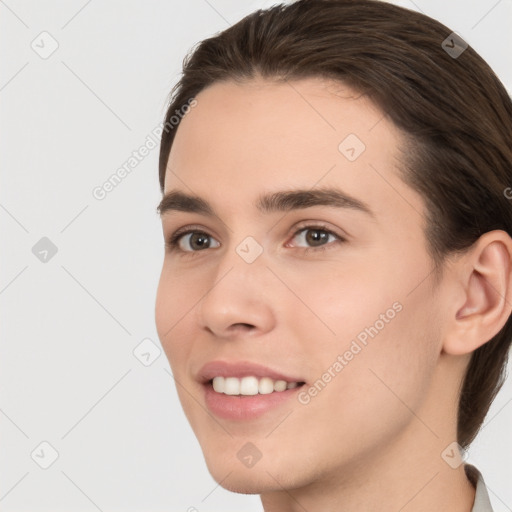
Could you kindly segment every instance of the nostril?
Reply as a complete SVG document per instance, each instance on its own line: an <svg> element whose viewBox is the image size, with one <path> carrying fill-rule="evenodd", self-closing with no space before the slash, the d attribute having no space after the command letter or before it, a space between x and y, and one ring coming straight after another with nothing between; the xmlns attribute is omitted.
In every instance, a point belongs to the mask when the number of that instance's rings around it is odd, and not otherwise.
<svg viewBox="0 0 512 512"><path fill-rule="evenodd" d="M250 330L254 328L255 327L251 324L245 323L236 323L231 326L232 329L235 330L239 329L240 330Z"/></svg>

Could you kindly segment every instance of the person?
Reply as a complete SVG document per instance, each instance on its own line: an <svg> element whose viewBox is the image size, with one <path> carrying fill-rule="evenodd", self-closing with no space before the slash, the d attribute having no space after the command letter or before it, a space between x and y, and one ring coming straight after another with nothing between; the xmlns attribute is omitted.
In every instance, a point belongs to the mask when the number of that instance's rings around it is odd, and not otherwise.
<svg viewBox="0 0 512 512"><path fill-rule="evenodd" d="M259 494L265 511L419 511L482 512L492 510L483 475L464 458L503 382L511 340L512 170L512 102L501 81L475 50L449 28L423 14L377 0L300 0L254 12L234 25L197 45L184 61L182 76L171 92L160 148L159 176L162 199L158 207L166 245L156 298L155 319L158 335L167 356L183 410L202 449L209 472L223 488L238 493Z"/></svg>

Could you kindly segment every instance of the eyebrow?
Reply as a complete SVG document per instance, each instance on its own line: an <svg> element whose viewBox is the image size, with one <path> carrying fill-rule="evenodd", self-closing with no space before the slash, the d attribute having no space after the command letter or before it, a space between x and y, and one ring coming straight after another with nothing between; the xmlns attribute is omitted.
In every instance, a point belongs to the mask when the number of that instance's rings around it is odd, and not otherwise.
<svg viewBox="0 0 512 512"><path fill-rule="evenodd" d="M317 206L329 206L344 209L349 209L362 212L375 219L375 214L365 202L351 196L337 188L324 188L311 190L301 189L279 191L260 195L256 202L257 209L263 213L285 212ZM191 195L179 190L173 190L164 195L157 208L157 212L162 216L166 213L173 211L181 211L201 214L211 217L218 217L213 207L204 199L198 196Z"/></svg>

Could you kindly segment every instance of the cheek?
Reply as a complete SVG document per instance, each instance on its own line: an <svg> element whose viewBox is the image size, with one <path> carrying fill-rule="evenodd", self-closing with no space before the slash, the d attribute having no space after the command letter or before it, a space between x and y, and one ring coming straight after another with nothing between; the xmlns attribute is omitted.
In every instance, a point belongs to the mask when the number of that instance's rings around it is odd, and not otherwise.
<svg viewBox="0 0 512 512"><path fill-rule="evenodd" d="M363 327L369 330L365 345L355 336L345 336L341 342L325 343L311 352L311 359L316 358L315 377L308 390L313 390L309 403L300 407L300 430L319 433L314 438L321 436L331 441L327 443L307 442L304 450L314 452L324 450L325 460L331 460L334 465L340 458L370 453L384 446L400 433L415 418L411 411L418 412L427 395L435 365L428 341L415 330L419 326L405 303L403 309L377 333L371 330L373 323L368 321ZM333 443L340 448L333 451ZM364 319L359 315L358 322Z"/></svg>
<svg viewBox="0 0 512 512"><path fill-rule="evenodd" d="M322 320L326 328L322 332L329 345L337 344L339 348L343 348L343 344L348 342L367 327L379 320L379 316L388 312L387 316L392 319L397 315L393 305L399 298L399 293L392 290L390 284L385 282L368 268L362 269L356 269L353 265L345 271L339 268L343 265L339 262L335 267L330 265L315 269L310 272L301 272L299 281L296 276L293 280L297 281L297 294L304 302L318 320ZM319 326L310 322L310 329Z"/></svg>
<svg viewBox="0 0 512 512"><path fill-rule="evenodd" d="M332 382L327 384L318 403L331 408L334 402L341 417L347 410L361 418L380 410L384 416L401 412L411 415L399 399L413 407L419 404L427 392L436 364L438 352L436 320L433 313L435 300L427 288L418 288L410 294L417 280L412 271L408 281L393 279L394 272L379 273L370 269L365 272L332 272L328 275L309 276L303 283L302 289L310 308L334 333L330 332L318 322L302 321L299 330L311 338L313 331L324 334L317 336L315 343L305 349L308 353L308 361L314 361L315 377ZM322 376L329 371L337 377Z"/></svg>
<svg viewBox="0 0 512 512"><path fill-rule="evenodd" d="M155 308L155 324L160 341L173 370L179 370L180 362L186 359L191 345L187 340L184 330L188 319L188 315L192 314L194 305L198 301L199 291L194 288L194 280L186 279L170 269L164 263L157 290Z"/></svg>

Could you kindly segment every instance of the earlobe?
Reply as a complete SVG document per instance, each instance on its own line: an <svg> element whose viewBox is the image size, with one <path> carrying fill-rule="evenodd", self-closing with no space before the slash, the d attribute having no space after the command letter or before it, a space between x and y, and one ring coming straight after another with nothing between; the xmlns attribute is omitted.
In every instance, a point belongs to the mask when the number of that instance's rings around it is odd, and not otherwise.
<svg viewBox="0 0 512 512"><path fill-rule="evenodd" d="M463 290L463 304L456 309L453 318L449 319L449 324L443 344L443 352L453 355L459 355L471 353L494 337L504 326L512 311L512 240L508 234L501 230L494 230L481 236L466 256L459 261L461 268L457 283Z"/></svg>

